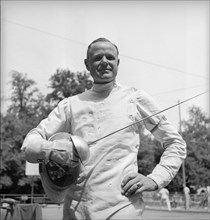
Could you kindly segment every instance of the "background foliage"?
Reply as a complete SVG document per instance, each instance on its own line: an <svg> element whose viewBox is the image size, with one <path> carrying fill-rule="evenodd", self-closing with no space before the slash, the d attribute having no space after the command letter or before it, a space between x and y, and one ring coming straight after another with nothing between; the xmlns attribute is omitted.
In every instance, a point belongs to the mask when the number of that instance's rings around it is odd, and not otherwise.
<svg viewBox="0 0 210 220"><path fill-rule="evenodd" d="M1 193L30 193L30 188L31 178L25 175L25 159L23 154L20 150L23 141L27 133L39 123L42 119L46 117L59 101L66 97L72 96L91 88L92 82L89 74L85 72L80 72L74 73L67 69L57 69L49 80L49 88L51 88L51 92L45 96L39 92L35 82L31 79L27 79L27 74L23 74L16 71L12 72L11 86L12 88L11 103L5 115L1 114L1 146L0 153L1 157L0 184ZM187 144L187 157L185 163L186 169L186 182L189 187L196 187L210 185L210 176L209 172L210 166L210 119L203 113L199 107L194 106L189 109L189 120L182 122L182 135ZM159 161L162 151L160 143L152 138L149 134L142 133L141 138L141 146L138 155L138 160L139 172L146 175L150 173L154 167ZM183 184L181 168L179 173L168 186L170 191L182 191ZM35 193L44 193L39 177L35 179Z"/></svg>

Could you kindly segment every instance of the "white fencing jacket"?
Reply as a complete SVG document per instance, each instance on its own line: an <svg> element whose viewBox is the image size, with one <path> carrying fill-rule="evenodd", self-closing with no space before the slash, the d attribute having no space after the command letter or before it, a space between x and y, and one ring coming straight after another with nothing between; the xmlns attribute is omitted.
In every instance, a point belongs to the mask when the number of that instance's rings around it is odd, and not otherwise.
<svg viewBox="0 0 210 220"><path fill-rule="evenodd" d="M141 210L141 202L139 202L139 195L136 195L127 197L121 194L121 183L124 177L130 172L138 172L137 155L140 144L140 139L139 135L142 124L153 134L155 138L161 142L164 150L160 161L149 176L157 183L159 189L167 185L171 181L178 171L186 154L186 147L185 143L177 131L161 113L144 121L138 125L131 126L97 142L89 146L90 150L90 158L80 175L77 182L71 186L66 194L64 206L64 219L108 219L120 210L122 214L118 219L123 219L122 216L128 219L134 219L133 215L140 216L140 211L136 214L136 210ZM23 150L29 146L36 148L34 137L47 139L55 133L64 131L81 137L87 142L91 142L143 118L160 111L159 107L149 95L143 91L130 87L123 86L115 82L112 82L104 85L94 84L92 88L84 93L62 100L46 119L42 120L36 128L30 131L24 141L22 148ZM130 211L126 210L129 206Z"/></svg>

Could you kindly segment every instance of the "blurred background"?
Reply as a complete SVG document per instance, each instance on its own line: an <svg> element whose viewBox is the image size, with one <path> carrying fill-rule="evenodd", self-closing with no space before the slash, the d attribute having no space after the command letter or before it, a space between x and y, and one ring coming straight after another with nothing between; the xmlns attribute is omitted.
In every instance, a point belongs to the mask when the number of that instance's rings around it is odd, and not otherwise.
<svg viewBox="0 0 210 220"><path fill-rule="evenodd" d="M23 140L28 131L37 125L41 119L45 118L61 99L80 93L92 87L92 80L84 65L87 47L92 41L99 37L106 37L118 46L120 54L120 65L117 79L120 83L142 89L151 94L163 109L201 93L206 93L166 112L166 116L181 133L187 144L188 154L184 164L175 178L167 187L172 209L186 209L186 199L183 186L189 187L190 203L190 208L208 209L208 193L207 188L210 184L210 136L209 103L209 53L209 1L50 1L1 1L1 163L0 180L1 198L13 198L22 203L35 203L47 204L51 202L46 196L41 184L39 175L27 175L25 171L25 161L24 156L20 151ZM141 147L138 154L139 172L146 174L150 173L159 159L162 151L159 143L146 132L142 137ZM148 206L161 207L161 198L158 192L144 194Z"/></svg>

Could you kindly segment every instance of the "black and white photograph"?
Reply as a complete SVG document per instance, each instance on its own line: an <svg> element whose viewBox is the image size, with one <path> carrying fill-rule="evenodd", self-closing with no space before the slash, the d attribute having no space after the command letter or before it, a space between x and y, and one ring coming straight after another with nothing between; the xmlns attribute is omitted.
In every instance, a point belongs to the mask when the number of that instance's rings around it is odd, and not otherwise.
<svg viewBox="0 0 210 220"><path fill-rule="evenodd" d="M29 0L1 0L1 139L0 200L2 220L171 220L208 220L210 215L210 98L209 94L210 26L210 0L173 0L101 1L45 0L41 1Z"/></svg>

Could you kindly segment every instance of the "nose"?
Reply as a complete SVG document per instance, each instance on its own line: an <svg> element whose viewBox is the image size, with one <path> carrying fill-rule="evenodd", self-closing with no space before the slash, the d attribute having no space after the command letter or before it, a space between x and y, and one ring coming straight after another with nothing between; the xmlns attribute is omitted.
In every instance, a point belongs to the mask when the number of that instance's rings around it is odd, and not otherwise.
<svg viewBox="0 0 210 220"><path fill-rule="evenodd" d="M105 66L108 65L108 62L106 57L104 55L101 60L101 65Z"/></svg>

